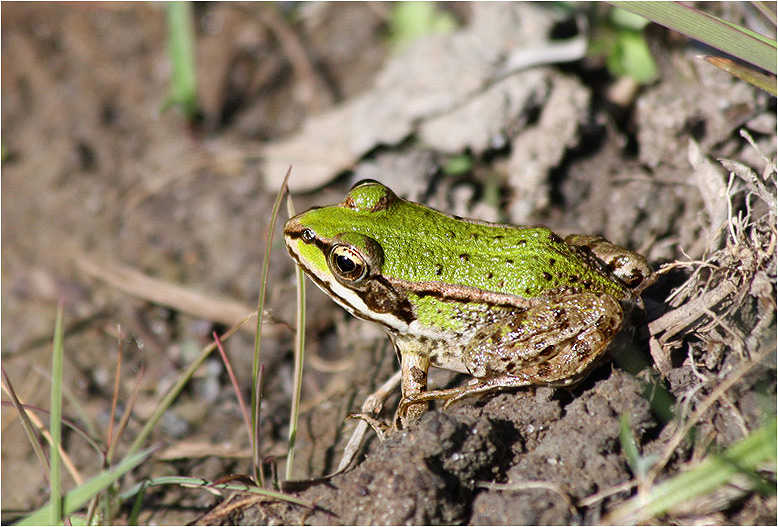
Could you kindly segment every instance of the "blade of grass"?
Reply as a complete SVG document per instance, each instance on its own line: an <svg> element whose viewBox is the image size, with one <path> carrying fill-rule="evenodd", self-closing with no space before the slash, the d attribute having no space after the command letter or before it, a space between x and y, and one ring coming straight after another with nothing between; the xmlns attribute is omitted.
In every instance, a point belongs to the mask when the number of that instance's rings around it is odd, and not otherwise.
<svg viewBox="0 0 778 527"><path fill-rule="evenodd" d="M145 372L145 367L142 367L137 373L134 386L127 403L125 409L116 429L115 437L112 442L108 444L108 450L106 454L107 465L112 464L116 448L118 447L119 441L127 427L141 388L141 382Z"/></svg>
<svg viewBox="0 0 778 527"><path fill-rule="evenodd" d="M727 483L735 474L750 473L763 463L776 459L776 420L774 417L770 422L721 453L711 455L695 467L677 475L671 479L653 487L646 496L637 495L613 511L606 519L606 523L619 525L644 523L670 510L676 506L708 493L718 487Z"/></svg>
<svg viewBox="0 0 778 527"><path fill-rule="evenodd" d="M630 424L630 419L628 414L623 414L619 416L619 435L622 451L630 468L635 476L638 476L639 456L639 451L631 431Z"/></svg>
<svg viewBox="0 0 778 527"><path fill-rule="evenodd" d="M90 436L90 442L94 442L94 438L99 437L100 433L89 413L80 402L78 396L73 393L67 385L62 385L62 395L65 403L69 408L69 412L77 416L77 421L83 423L83 427L85 427L84 434ZM51 382L51 370L42 370L37 366L33 366L33 370L37 372L49 382ZM63 333L68 333L68 327L63 325Z"/></svg>
<svg viewBox="0 0 778 527"><path fill-rule="evenodd" d="M44 427L42 421L33 413L29 411L50 415L49 411L42 408L27 404L19 401L28 418L33 430L37 429L43 435L47 442L51 443L51 436ZM62 418L62 423L85 440L98 454L102 455L103 451L102 447L93 437L89 435L88 431L82 428L75 422L66 418ZM48 463L44 453L43 459L47 482L49 476ZM79 485L80 481L78 473L70 472ZM1 388L10 394L4 381ZM1 401L4 406L10 404L16 406L10 401ZM63 449L60 450L64 462L66 460L66 456ZM41 446L36 437L35 444ZM13 397L16 397L14 392Z"/></svg>
<svg viewBox="0 0 778 527"><path fill-rule="evenodd" d="M60 443L59 454L63 464L77 485L83 483L83 479L62 445ZM26 413L30 423L47 442L51 449L53 445L51 433L44 425L42 421L33 413ZM102 449L93 439L88 436L84 430L77 427L75 423L63 418L61 422L80 435L91 445L92 445L99 454L102 454ZM45 414L50 417L51 412L43 409L21 403L25 410L31 410ZM47 481L50 476L48 462L46 459L45 474ZM36 440L39 449L41 444Z"/></svg>
<svg viewBox="0 0 778 527"><path fill-rule="evenodd" d="M658 461L648 473L647 478L652 483L667 464L678 446L687 436L699 420L724 393L735 385L752 368L759 364L771 351L766 349L746 362L741 364L733 371L700 402L692 413L684 422L679 424L672 436L665 445Z"/></svg>
<svg viewBox="0 0 778 527"><path fill-rule="evenodd" d="M286 465L285 481L291 480L293 464L296 440L302 379L302 370L304 354L305 334L305 275L300 267L296 265L297 293L297 314L294 359L294 380L292 404L290 414L288 447ZM295 214L290 196L287 201L287 207L290 218Z"/></svg>
<svg viewBox="0 0 778 527"><path fill-rule="evenodd" d="M261 452L260 432L261 414L261 402L264 391L264 387L265 363L260 363L256 390L258 399L256 406L256 420L251 428L255 434L255 442L252 442L252 455L258 456L254 469L259 473L254 475L259 478L254 481L258 481L260 486L264 487L265 483L263 466L264 462Z"/></svg>
<svg viewBox="0 0 778 527"><path fill-rule="evenodd" d="M756 1L752 1L751 3L774 25L778 23L778 18L776 15L776 2Z"/></svg>
<svg viewBox="0 0 778 527"><path fill-rule="evenodd" d="M18 398L4 368L0 368L3 378L3 389L8 394L15 409L21 420L22 426L35 453L38 458L45 475L46 480L50 480L50 466L36 434L34 426L31 421L30 416L27 412L25 407Z"/></svg>
<svg viewBox="0 0 778 527"><path fill-rule="evenodd" d="M113 428L114 428L120 385L122 357L122 340L121 325L117 325L117 340L118 350L113 393L109 422L108 423L106 437L106 444L111 445L113 441ZM110 459L108 459L108 463L110 466Z"/></svg>
<svg viewBox="0 0 778 527"><path fill-rule="evenodd" d="M236 395L248 434L249 440L251 440L251 426L249 412L242 395L238 381L235 375L230 361L224 349L217 333L213 331L212 335L216 344L221 357L226 369Z"/></svg>
<svg viewBox="0 0 778 527"><path fill-rule="evenodd" d="M167 4L168 42L168 53L172 68L171 91L167 105L176 105L180 107L188 119L192 120L198 114L195 60L195 52L193 12L191 2L185 1L174 1Z"/></svg>
<svg viewBox="0 0 778 527"><path fill-rule="evenodd" d="M62 437L62 393L63 359L64 355L63 346L63 331L62 327L63 309L63 301L60 300L57 310L53 342L52 361L52 381L50 397L50 428L51 438L50 461L51 465L50 498L51 509L49 518L52 525L58 525L62 519L61 470L61 464L60 449Z"/></svg>
<svg viewBox="0 0 778 527"><path fill-rule="evenodd" d="M275 199L271 213L265 244L265 254L263 260L258 301L257 324L255 335L254 362L253 361L251 402L252 406L252 436L253 464L255 475L255 480L264 486L264 475L262 469L262 460L259 437L261 396L259 375L262 332L262 324L266 294L267 281L272 240L275 224L282 198L287 189L288 180L291 174L292 167L290 166Z"/></svg>
<svg viewBox="0 0 778 527"><path fill-rule="evenodd" d="M132 487L118 496L123 501L131 498L147 488L164 485L177 485L195 488L203 488L207 490L232 490L256 494L283 501L300 505L309 508L315 508L315 504L297 497L277 491L239 483L216 483L200 478L180 476L167 476L144 481Z"/></svg>
<svg viewBox="0 0 778 527"><path fill-rule="evenodd" d="M137 525L139 518L141 511L142 513L143 498L145 494L146 485L144 481L141 485L141 487L137 493L128 520L128 525Z"/></svg>
<svg viewBox="0 0 778 527"><path fill-rule="evenodd" d="M778 89L776 89L776 79L768 76L724 57L709 56L705 56L704 60L709 63L718 68L773 95L778 97Z"/></svg>
<svg viewBox="0 0 778 527"><path fill-rule="evenodd" d="M115 467L104 471L95 477L65 495L61 502L62 515L70 515L77 511L91 499L126 473L139 465L153 453L158 447L153 447L127 457ZM16 525L44 525L49 524L54 504L50 503L19 521Z"/></svg>
<svg viewBox="0 0 778 527"><path fill-rule="evenodd" d="M615 1L611 1L612 4L697 40L732 55L772 73L776 74L776 42L763 36L730 23L679 2Z"/></svg>

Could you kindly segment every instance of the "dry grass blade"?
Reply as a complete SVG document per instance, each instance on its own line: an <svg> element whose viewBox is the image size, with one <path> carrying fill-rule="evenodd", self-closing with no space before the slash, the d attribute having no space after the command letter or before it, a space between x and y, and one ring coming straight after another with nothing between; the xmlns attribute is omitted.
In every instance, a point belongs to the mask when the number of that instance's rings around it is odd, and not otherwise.
<svg viewBox="0 0 778 527"><path fill-rule="evenodd" d="M380 412L386 399L400 384L402 376L402 371L398 370L375 392L366 398L361 408L362 414L376 415ZM332 476L345 472L354 460L361 446L368 429L369 423L364 418L360 420L345 448L343 455L336 471Z"/></svg>
<svg viewBox="0 0 778 527"><path fill-rule="evenodd" d="M253 308L242 303L194 291L183 286L155 278L128 267L115 264L99 264L84 254L76 257L76 263L81 270L88 275L108 283L110 286L141 299L202 318L230 326L239 321L252 312ZM278 328L270 321L266 330L271 336L277 334Z"/></svg>
<svg viewBox="0 0 778 527"><path fill-rule="evenodd" d="M18 398L11 382L4 368L2 368L2 373L3 379L2 388L9 396L13 405L16 410L28 438L39 461L41 466L44 470L46 481L50 476L50 469L48 461L35 433L35 428L31 420L31 415L28 414L23 404ZM39 428L42 428L42 423L39 423Z"/></svg>
<svg viewBox="0 0 778 527"><path fill-rule="evenodd" d="M237 398L244 420L244 424L247 428L248 436L250 440L252 436L251 420L248 409L243 397L237 378L234 373L231 362L226 353L217 333L213 331L212 335L226 369Z"/></svg>
<svg viewBox="0 0 778 527"><path fill-rule="evenodd" d="M663 450L660 461L650 469L647 479L649 484L657 478L660 473L672 456L676 449L687 435L691 429L708 410L719 399L751 370L755 366L773 352L773 350L766 350L761 353L749 361L743 363L722 382L717 386L713 390L696 408L692 415L678 428Z"/></svg>
<svg viewBox="0 0 778 527"><path fill-rule="evenodd" d="M126 429L133 412L133 410L142 386L141 382L146 368L142 367L137 373L134 385L128 401L125 407L121 418L116 428L115 438L108 443L108 450L106 457L108 465L112 464L115 452L118 447L120 439Z"/></svg>
<svg viewBox="0 0 778 527"><path fill-rule="evenodd" d="M738 286L729 280L723 282L717 287L700 295L693 300L653 321L648 326L653 336L663 332L662 341L666 341L683 330L690 327L702 317L706 311L711 309L739 291Z"/></svg>
<svg viewBox="0 0 778 527"><path fill-rule="evenodd" d="M196 488L202 488L220 493L219 491L227 490L258 495L275 500L284 501L308 508L315 508L316 505L306 500L288 494L243 483L214 481L209 481L203 478L176 476L167 476L153 479L139 484L124 492L120 496L121 500L129 499L139 492L144 488L163 485L178 485ZM244 478L238 478L239 481Z"/></svg>
<svg viewBox="0 0 778 527"><path fill-rule="evenodd" d="M768 76L743 65L723 57L711 56L705 56L704 60L718 68L740 79L768 92L774 96L778 96L778 90L776 87L776 80L775 76Z"/></svg>
<svg viewBox="0 0 778 527"><path fill-rule="evenodd" d="M262 265L257 310L258 315L255 336L254 354L252 372L251 400L252 446L254 452L253 459L253 464L256 480L264 486L264 475L261 464L262 457L260 445L259 432L261 421L260 416L263 381L262 377L263 369L261 359L261 345L263 336L267 336L268 332L264 331L263 318L265 311L266 294L272 244L272 238L278 213L282 199L288 188L288 182L292 169L290 165L274 201L270 216L265 244L265 252Z"/></svg>
<svg viewBox="0 0 778 527"><path fill-rule="evenodd" d="M200 353L179 376L176 382L166 393L157 405L154 411L145 424L130 447L128 452L133 453L140 449L164 413L170 407L184 387L190 381L194 374L216 348L215 342L204 348ZM222 340L226 340L251 320L253 315L249 315L222 335Z"/></svg>

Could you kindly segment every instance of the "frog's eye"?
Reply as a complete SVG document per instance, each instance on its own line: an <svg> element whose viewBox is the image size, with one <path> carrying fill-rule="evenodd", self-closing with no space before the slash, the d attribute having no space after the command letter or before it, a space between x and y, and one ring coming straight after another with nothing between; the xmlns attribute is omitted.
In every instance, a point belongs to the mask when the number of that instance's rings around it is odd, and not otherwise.
<svg viewBox="0 0 778 527"><path fill-rule="evenodd" d="M364 258L357 250L350 246L344 245L336 245L331 250L329 254L328 262L331 269L338 279L345 282L355 283L361 280L367 275L368 267Z"/></svg>

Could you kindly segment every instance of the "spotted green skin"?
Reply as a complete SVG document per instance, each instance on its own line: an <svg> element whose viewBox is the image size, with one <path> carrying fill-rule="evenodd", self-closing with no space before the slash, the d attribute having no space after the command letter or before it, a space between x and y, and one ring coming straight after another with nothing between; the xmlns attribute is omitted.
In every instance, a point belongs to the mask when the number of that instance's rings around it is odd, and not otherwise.
<svg viewBox="0 0 778 527"><path fill-rule="evenodd" d="M578 376L596 360L622 325L622 305L634 301L636 289L651 272L643 258L597 237L571 236L567 242L545 227L519 227L458 218L400 198L384 185L369 181L356 185L340 204L308 210L287 221L284 238L291 256L322 290L356 316L380 323L387 329L403 361L403 392L405 406L438 397L452 399L497 388L539 383L563 383ZM426 390L426 371L432 365L479 376L478 387L432 392ZM330 257L334 246L348 247L346 255L360 254L369 269L364 278L355 283L343 280Z"/></svg>
<svg viewBox="0 0 778 527"><path fill-rule="evenodd" d="M621 299L629 294L626 288L578 254L558 236L546 227L521 228L476 222L450 216L419 204L399 199L385 210L372 211L389 189L376 185L368 187L360 187L351 193L356 208L348 208L342 204L310 210L296 217L301 225L314 226L317 235L328 238L347 232L354 232L376 239L384 251L383 275L413 282L434 281L471 286L486 290L512 294L529 300L575 290L601 291ZM326 267L326 262L311 246L300 249L322 269Z"/></svg>

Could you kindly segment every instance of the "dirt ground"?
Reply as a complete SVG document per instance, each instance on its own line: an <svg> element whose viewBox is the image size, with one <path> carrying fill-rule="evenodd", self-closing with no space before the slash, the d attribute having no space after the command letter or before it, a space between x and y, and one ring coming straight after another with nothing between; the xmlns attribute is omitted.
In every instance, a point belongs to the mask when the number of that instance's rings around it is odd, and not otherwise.
<svg viewBox="0 0 778 527"><path fill-rule="evenodd" d="M614 361L604 364L573 390L542 387L488 395L425 413L420 423L380 440L371 432L350 470L330 478L357 423L345 418L398 369L396 357L382 329L352 318L312 286L308 289L307 342L294 480L281 488L317 506L312 509L289 503L166 485L147 490L139 520L143 524L591 524L637 522L619 507L775 421L776 349L775 98L721 72L696 57L710 51L656 26L646 32L659 72L645 87L609 76L602 58L574 55L585 35L574 14L532 4L442 5L451 29L398 43L390 4L201 4L195 5L199 114L193 121L167 105L170 75L164 5L148 3L2 3L2 366L19 399L36 408L49 408L51 344L58 301L64 300L66 416L105 449L118 355L123 355L119 382L120 416L140 382L128 427L118 442L117 456L123 455L170 387L210 340L256 308L270 209L288 165L296 210L339 202L353 182L366 177L386 182L400 195L461 216L520 224L544 223L560 234L598 234L645 255L660 277L643 295L646 310ZM251 474L250 442L222 360L213 353L158 423L148 443L164 446L122 481L122 490L147 478L181 475L215 480L233 474ZM293 379L294 267L278 234L272 244L262 353L265 375L260 438L268 481L284 472ZM648 523L776 524L775 459L744 477L679 505ZM2 415L2 520L5 524L47 503L49 484L4 391ZM245 397L249 393L253 355L253 326L224 341ZM64 448L84 480L102 470L103 454L67 427ZM754 19L743 2L709 6L736 23ZM625 421L646 471L628 461L619 420ZM467 381L465 376L433 369L431 386L454 386ZM606 7L578 6L590 29ZM129 499L108 522L126 523L133 502ZM394 394L379 417L390 420L399 398Z"/></svg>

